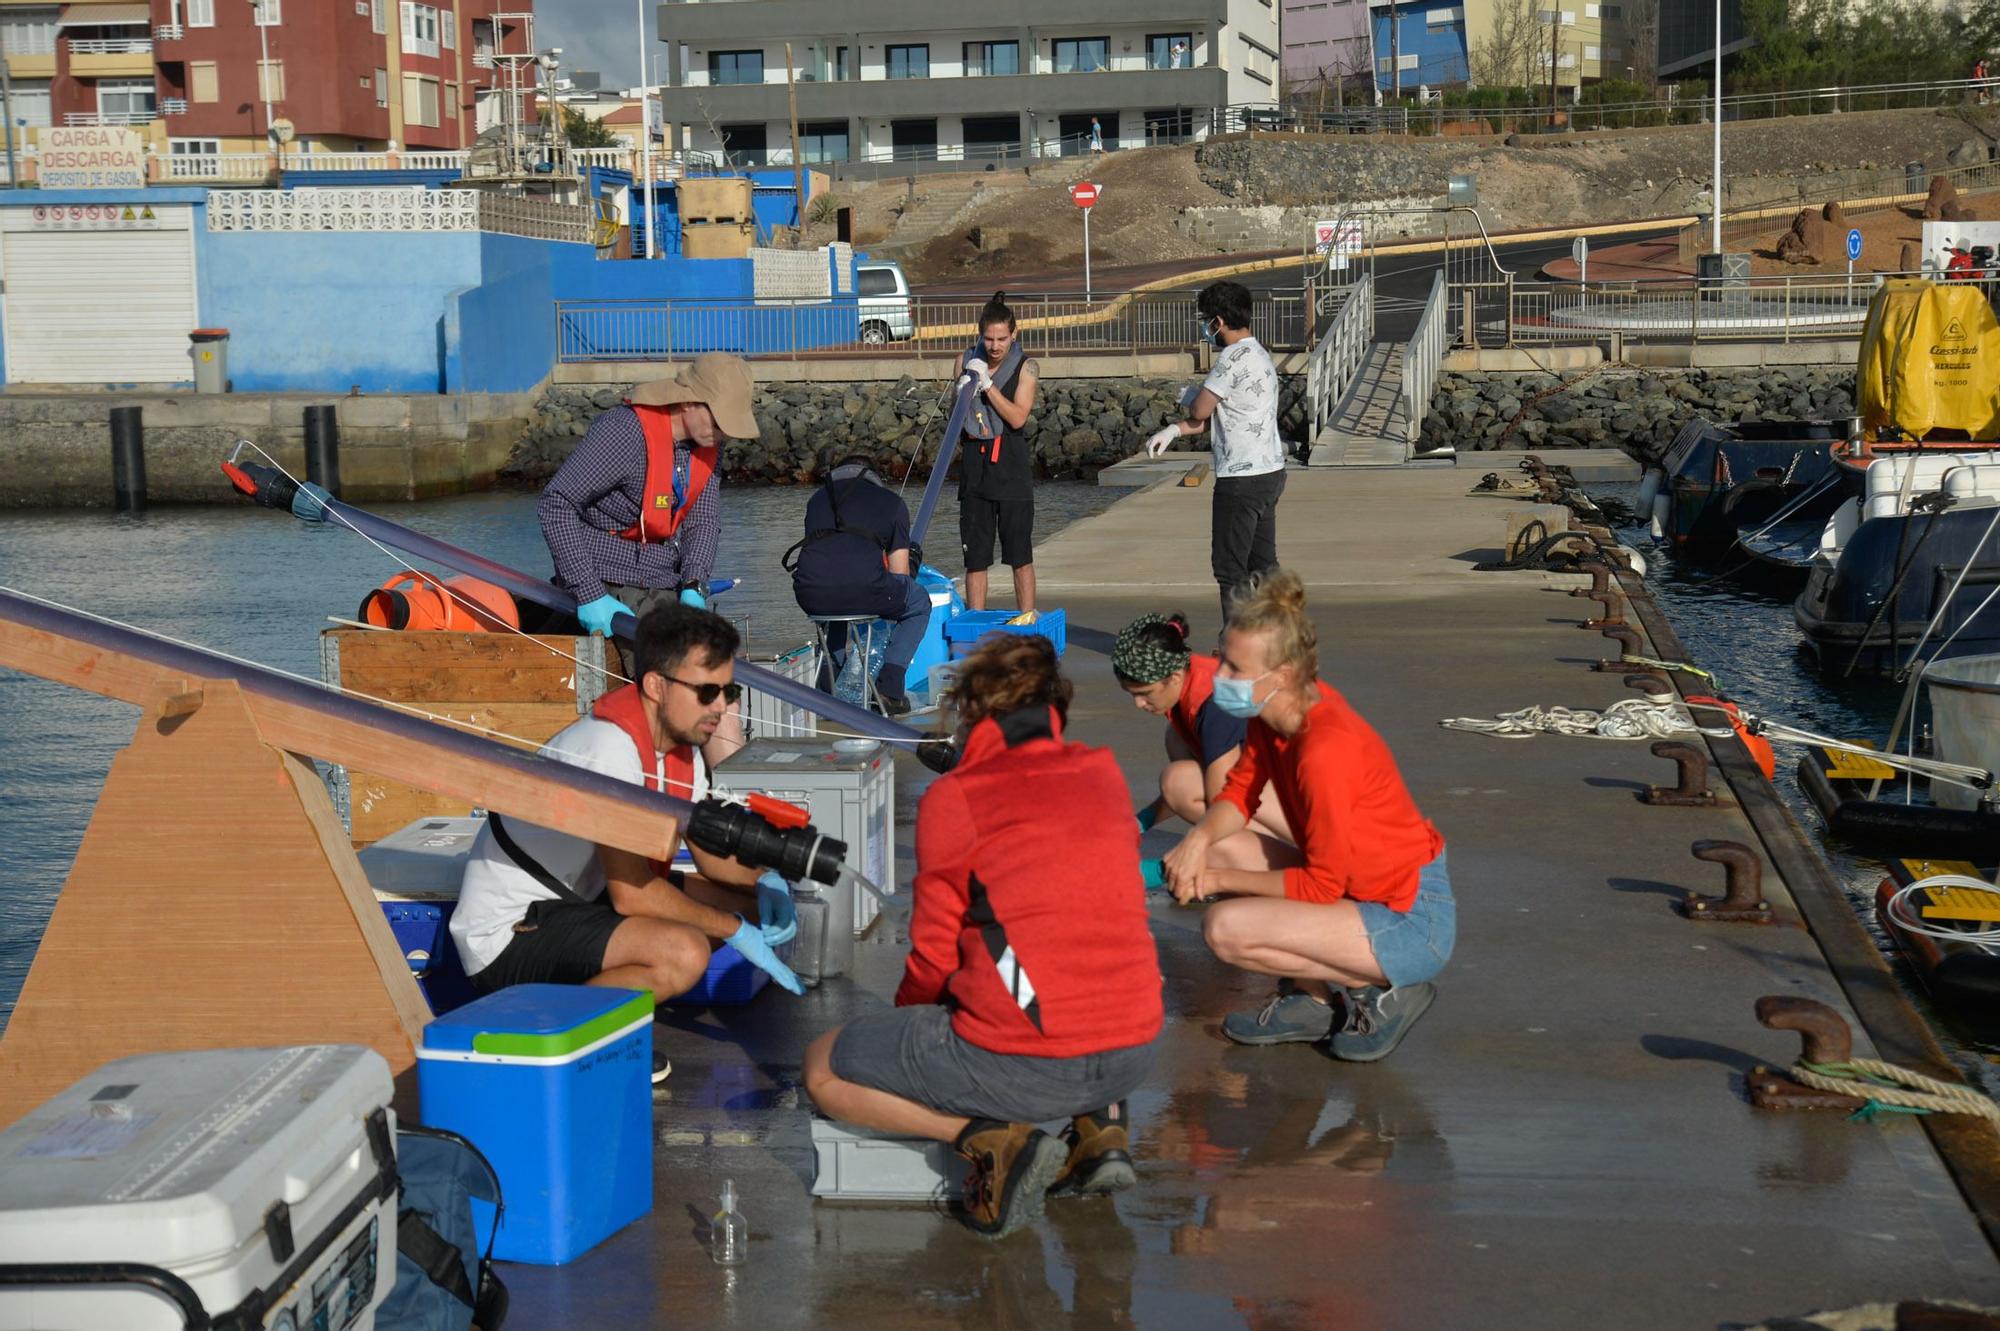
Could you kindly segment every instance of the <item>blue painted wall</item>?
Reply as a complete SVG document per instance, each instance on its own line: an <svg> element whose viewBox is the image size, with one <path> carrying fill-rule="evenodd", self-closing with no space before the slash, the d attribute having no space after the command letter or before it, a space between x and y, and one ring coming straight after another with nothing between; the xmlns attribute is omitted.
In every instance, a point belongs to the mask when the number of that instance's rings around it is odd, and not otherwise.
<svg viewBox="0 0 2000 1331"><path fill-rule="evenodd" d="M481 234L479 286L456 294L447 308L447 348L456 354L447 357L447 392L514 392L531 390L545 378L553 364L554 308L557 272L594 262L592 245L545 241L505 235Z"/></svg>
<svg viewBox="0 0 2000 1331"><path fill-rule="evenodd" d="M1463 15L1466 0L1419 0L1398 5L1397 41L1399 57L1418 56L1417 69L1403 69L1399 80L1402 94L1412 97L1421 84L1433 89L1464 84L1469 78L1466 26ZM1387 93L1392 81L1385 64L1390 52L1389 10L1376 8L1372 14L1377 87ZM1460 16L1449 23L1432 24L1429 19L1433 11L1456 8Z"/></svg>
<svg viewBox="0 0 2000 1331"><path fill-rule="evenodd" d="M200 310L204 324L230 329L230 372L237 391L345 391L352 385L364 392L440 392L448 390L446 308L459 292L481 285L481 233L349 232L202 232L197 236Z"/></svg>

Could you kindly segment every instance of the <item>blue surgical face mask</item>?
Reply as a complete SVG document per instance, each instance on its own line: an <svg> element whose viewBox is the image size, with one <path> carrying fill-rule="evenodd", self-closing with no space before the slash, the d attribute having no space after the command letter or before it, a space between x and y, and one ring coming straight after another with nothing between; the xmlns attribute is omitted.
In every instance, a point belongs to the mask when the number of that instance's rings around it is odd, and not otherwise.
<svg viewBox="0 0 2000 1331"><path fill-rule="evenodd" d="M1257 717L1270 698L1261 703L1254 700L1254 685L1273 672L1267 671L1253 678L1239 679L1216 675L1213 681L1212 697L1217 707L1231 717L1248 720Z"/></svg>
<svg viewBox="0 0 2000 1331"><path fill-rule="evenodd" d="M1215 326L1217 321L1210 319L1200 320L1199 327L1200 335L1203 341L1211 346L1220 346L1221 342Z"/></svg>

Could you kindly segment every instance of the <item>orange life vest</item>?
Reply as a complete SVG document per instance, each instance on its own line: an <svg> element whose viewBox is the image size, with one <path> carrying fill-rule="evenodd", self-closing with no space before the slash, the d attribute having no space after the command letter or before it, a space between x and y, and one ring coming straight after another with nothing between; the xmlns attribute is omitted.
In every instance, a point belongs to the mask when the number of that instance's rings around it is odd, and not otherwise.
<svg viewBox="0 0 2000 1331"><path fill-rule="evenodd" d="M1204 768L1222 755L1202 753L1199 740L1198 713L1212 696L1215 675L1220 663L1216 657L1197 653L1190 656L1180 697L1169 711L1169 722L1191 750L1197 755Z"/></svg>
<svg viewBox="0 0 2000 1331"><path fill-rule="evenodd" d="M711 446L693 448L685 497L676 495L675 436L669 407L629 404L640 424L647 456L640 520L616 534L627 541L661 543L672 538L702 492L712 483L718 460L718 448Z"/></svg>
<svg viewBox="0 0 2000 1331"><path fill-rule="evenodd" d="M665 752L663 765L660 752L655 746L639 686L635 683L626 685L599 698L592 708L592 717L618 725L634 743L643 773L642 785L684 799L693 799L695 774L694 755L691 746L682 745ZM665 876L669 866L660 861L649 861L655 873ZM657 773L664 766L664 789Z"/></svg>

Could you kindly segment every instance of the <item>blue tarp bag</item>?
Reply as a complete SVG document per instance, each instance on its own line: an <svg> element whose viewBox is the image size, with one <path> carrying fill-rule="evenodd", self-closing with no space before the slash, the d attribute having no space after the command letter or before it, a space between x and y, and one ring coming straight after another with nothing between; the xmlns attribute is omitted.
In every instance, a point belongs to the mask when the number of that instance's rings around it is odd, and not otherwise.
<svg viewBox="0 0 2000 1331"><path fill-rule="evenodd" d="M507 1310L508 1294L491 1264L491 1251L504 1212L497 1175L482 1153L461 1135L405 1123L397 1131L397 1166L401 1181L398 1221L398 1257L394 1289L376 1314L376 1326L385 1331L500 1331ZM493 1206L493 1228L481 1250L472 1204L474 1198Z"/></svg>

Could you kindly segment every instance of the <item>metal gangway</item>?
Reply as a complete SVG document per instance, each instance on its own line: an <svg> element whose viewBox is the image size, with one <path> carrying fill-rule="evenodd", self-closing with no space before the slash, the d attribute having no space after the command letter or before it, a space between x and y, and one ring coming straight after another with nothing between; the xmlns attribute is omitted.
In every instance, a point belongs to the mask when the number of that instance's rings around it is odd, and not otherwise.
<svg viewBox="0 0 2000 1331"><path fill-rule="evenodd" d="M1446 353L1454 343L1476 347L1496 308L1503 319L1511 297L1513 274L1500 265L1478 213L1470 206L1455 205L1423 208L1354 208L1341 212L1330 235L1309 237L1306 295L1314 326L1307 366L1307 405L1310 430L1308 466L1396 466L1417 460L1421 426ZM1439 258L1413 331L1405 338L1381 335L1382 295L1377 251L1388 240L1404 253L1435 253ZM1407 305L1391 301L1386 313L1407 313ZM1460 325L1455 339L1452 329L1454 311ZM1448 456L1448 448L1426 456Z"/></svg>

